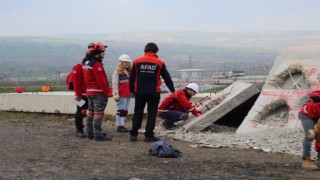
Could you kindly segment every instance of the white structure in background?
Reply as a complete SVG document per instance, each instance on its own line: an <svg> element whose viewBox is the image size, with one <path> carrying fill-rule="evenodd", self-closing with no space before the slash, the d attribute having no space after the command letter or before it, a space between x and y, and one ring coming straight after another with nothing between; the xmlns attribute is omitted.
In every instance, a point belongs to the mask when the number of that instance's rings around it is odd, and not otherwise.
<svg viewBox="0 0 320 180"><path fill-rule="evenodd" d="M231 71L227 73L227 77L243 77L245 75L244 71Z"/></svg>
<svg viewBox="0 0 320 180"><path fill-rule="evenodd" d="M184 81L189 82L200 81L202 79L203 75L203 73L206 71L203 69L180 69L182 70L178 70L176 71L180 72L181 79L186 80Z"/></svg>

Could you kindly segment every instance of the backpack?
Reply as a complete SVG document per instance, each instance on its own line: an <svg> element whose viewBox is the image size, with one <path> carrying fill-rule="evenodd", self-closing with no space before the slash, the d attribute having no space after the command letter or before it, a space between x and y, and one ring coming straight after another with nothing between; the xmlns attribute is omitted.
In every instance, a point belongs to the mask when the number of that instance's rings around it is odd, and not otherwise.
<svg viewBox="0 0 320 180"><path fill-rule="evenodd" d="M175 158L180 156L181 154L182 153L178 150L174 148L169 144L168 144L162 140L161 140L154 142L151 149L149 149L149 154L152 155L159 157L170 157Z"/></svg>
<svg viewBox="0 0 320 180"><path fill-rule="evenodd" d="M66 80L66 85L68 90L74 90L73 79L73 68L72 71L67 75Z"/></svg>
<svg viewBox="0 0 320 180"><path fill-rule="evenodd" d="M310 98L310 100L311 98L313 102L320 102L320 90L314 90L316 91L312 91L309 96Z"/></svg>

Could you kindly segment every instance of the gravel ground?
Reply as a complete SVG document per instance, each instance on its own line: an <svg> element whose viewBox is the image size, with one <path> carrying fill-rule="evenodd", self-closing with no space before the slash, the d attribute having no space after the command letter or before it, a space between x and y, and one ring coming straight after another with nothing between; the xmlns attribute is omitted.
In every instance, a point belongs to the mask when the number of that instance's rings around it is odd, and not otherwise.
<svg viewBox="0 0 320 180"><path fill-rule="evenodd" d="M200 143L177 140L180 136L196 138L198 142L209 136L213 143L216 136L211 133L190 134L186 135L168 131L161 131L161 128L157 128L158 136L182 152L182 156L178 158L159 158L147 154L153 143L144 143L142 133L138 138L138 142L129 142L129 135L115 132L114 120L104 120L103 127L115 140L111 142L96 142L75 137L73 119L67 116L59 116L19 113L0 112L0 179L319 179L320 171L308 171L301 169L301 158L293 153L271 151L268 153L258 149L251 148L250 144L245 150L238 146L224 145L208 148ZM230 132L218 133L220 137L215 141L220 144L220 138L228 139L236 137ZM129 129L131 123L127 122Z"/></svg>
<svg viewBox="0 0 320 180"><path fill-rule="evenodd" d="M239 134L235 134L236 128L231 128L217 125L213 125L207 129L207 131L199 133L191 133L193 132L185 133L178 131L180 130L170 131L159 131L159 134L163 135L168 136L174 139L190 142L193 144L193 147L203 147L218 148L225 147L247 149L254 149L261 150L265 152L285 153L288 154L300 156L302 153L302 143L304 136L302 127L290 129L279 129L249 133ZM312 154L314 159L316 159L317 152L312 147Z"/></svg>

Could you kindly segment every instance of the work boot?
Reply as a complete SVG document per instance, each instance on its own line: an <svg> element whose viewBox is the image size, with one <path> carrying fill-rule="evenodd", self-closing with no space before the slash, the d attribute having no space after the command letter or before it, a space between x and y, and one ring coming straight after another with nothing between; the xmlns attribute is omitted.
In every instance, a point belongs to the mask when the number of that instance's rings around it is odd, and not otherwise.
<svg viewBox="0 0 320 180"><path fill-rule="evenodd" d="M117 131L117 132L124 133L131 132L128 130L123 126L118 126Z"/></svg>
<svg viewBox="0 0 320 180"><path fill-rule="evenodd" d="M145 142L155 142L160 140L160 139L154 136L148 137L146 136L144 139Z"/></svg>
<svg viewBox="0 0 320 180"><path fill-rule="evenodd" d="M93 140L94 139L94 135L90 133L87 133L87 139L89 140Z"/></svg>
<svg viewBox="0 0 320 180"><path fill-rule="evenodd" d="M317 156L317 160L316 163L319 167L320 165L320 152L318 152Z"/></svg>
<svg viewBox="0 0 320 180"><path fill-rule="evenodd" d="M76 137L82 138L86 138L87 137L86 134L83 133L85 132L77 130L76 133Z"/></svg>
<svg viewBox="0 0 320 180"><path fill-rule="evenodd" d="M135 142L133 141L137 141L137 136L130 136L130 141Z"/></svg>
<svg viewBox="0 0 320 180"><path fill-rule="evenodd" d="M103 134L102 136L98 136L93 138L95 142L96 141L113 141L113 138L110 136L106 135L104 136Z"/></svg>
<svg viewBox="0 0 320 180"><path fill-rule="evenodd" d="M319 168L315 163L313 160L311 160L310 156L303 158L302 168L309 170L318 170Z"/></svg>
<svg viewBox="0 0 320 180"><path fill-rule="evenodd" d="M171 130L175 128L175 125L173 123L166 121L165 120L162 124L165 129L167 130Z"/></svg>

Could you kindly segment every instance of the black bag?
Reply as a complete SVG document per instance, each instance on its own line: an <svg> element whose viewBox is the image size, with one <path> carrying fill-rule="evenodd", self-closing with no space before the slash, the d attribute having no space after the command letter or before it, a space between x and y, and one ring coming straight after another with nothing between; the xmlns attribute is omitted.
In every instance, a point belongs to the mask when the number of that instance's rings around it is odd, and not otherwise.
<svg viewBox="0 0 320 180"><path fill-rule="evenodd" d="M181 154L182 153L178 150L174 148L169 144L168 144L162 140L160 140L154 143L153 144L151 149L149 149L149 154L152 155L160 157L179 157Z"/></svg>

